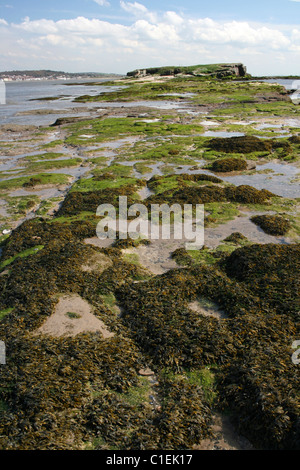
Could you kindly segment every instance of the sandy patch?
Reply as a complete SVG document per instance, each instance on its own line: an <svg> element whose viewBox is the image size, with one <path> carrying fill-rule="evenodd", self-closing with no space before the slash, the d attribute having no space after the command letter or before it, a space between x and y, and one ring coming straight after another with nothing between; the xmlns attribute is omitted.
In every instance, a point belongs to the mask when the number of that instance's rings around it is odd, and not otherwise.
<svg viewBox="0 0 300 470"><path fill-rule="evenodd" d="M95 253L85 264L81 266L81 269L86 272L98 271L97 272L97 273L101 273L106 269L111 266L112 266L113 263L110 258L105 255L101 253Z"/></svg>
<svg viewBox="0 0 300 470"><path fill-rule="evenodd" d="M223 243L223 240L234 232L239 232L248 238L250 242L265 244L269 243L286 244L291 242L290 238L283 236L274 236L267 234L259 227L250 220L250 217L261 214L266 212L244 211L232 220L214 227L206 227L204 233L204 245L213 250ZM189 242L184 238L175 240L173 236L168 240L160 238L154 239L149 238L151 243L147 245L142 244L137 247L122 252L129 254L136 255L140 265L155 275L160 275L172 269L177 269L180 267L172 257L172 253L177 249L185 246L185 242ZM108 239L102 240L97 237L94 237L83 240L87 244L103 248L111 246L115 240ZM147 238L147 234L140 234ZM149 227L148 233L151 232Z"/></svg>
<svg viewBox="0 0 300 470"><path fill-rule="evenodd" d="M109 247L116 241L108 238L104 240L98 238L97 236L89 238L84 239L84 243L90 245L95 246L101 248L105 248Z"/></svg>
<svg viewBox="0 0 300 470"><path fill-rule="evenodd" d="M105 339L113 336L112 332L108 331L104 323L93 314L92 308L89 303L76 294L61 295L58 303L56 304L55 311L35 333L38 334L44 334L58 337L61 336L73 336L85 332L101 332L101 333Z"/></svg>
<svg viewBox="0 0 300 470"><path fill-rule="evenodd" d="M219 319L227 318L227 316L223 310L219 309L217 305L210 301L204 302L199 301L201 300L198 300L191 302L188 304L188 308L202 315L207 316L212 316Z"/></svg>
<svg viewBox="0 0 300 470"><path fill-rule="evenodd" d="M228 417L220 415L216 415L213 422L212 429L214 436L212 439L206 439L201 441L199 445L193 447L193 450L255 450L250 442L245 438L237 433L231 423Z"/></svg>
<svg viewBox="0 0 300 470"><path fill-rule="evenodd" d="M144 268L148 269L151 273L156 274L162 274L168 271L168 270L178 268L177 263L171 257L171 253L181 246L183 242L176 240L153 240L150 245L140 245L132 250L132 253L136 253L138 256L139 262Z"/></svg>

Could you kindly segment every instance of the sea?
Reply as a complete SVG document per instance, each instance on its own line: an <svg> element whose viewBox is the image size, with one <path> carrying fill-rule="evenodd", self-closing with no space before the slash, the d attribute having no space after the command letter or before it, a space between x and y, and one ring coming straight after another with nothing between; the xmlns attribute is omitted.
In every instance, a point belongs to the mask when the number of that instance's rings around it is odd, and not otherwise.
<svg viewBox="0 0 300 470"><path fill-rule="evenodd" d="M58 117L65 116L77 116L79 111L81 115L89 115L88 109L99 108L100 104L96 102L92 103L74 103L74 98L87 94L94 96L104 92L116 90L121 87L116 87L100 86L103 82L110 80L109 79L59 80L39 80L17 81L5 82L5 104L0 104L0 125L12 123L22 125L37 125L46 126L52 124ZM32 111L42 111L37 114L26 114ZM51 100L42 100L49 97L59 99ZM99 84L93 85L97 82Z"/></svg>

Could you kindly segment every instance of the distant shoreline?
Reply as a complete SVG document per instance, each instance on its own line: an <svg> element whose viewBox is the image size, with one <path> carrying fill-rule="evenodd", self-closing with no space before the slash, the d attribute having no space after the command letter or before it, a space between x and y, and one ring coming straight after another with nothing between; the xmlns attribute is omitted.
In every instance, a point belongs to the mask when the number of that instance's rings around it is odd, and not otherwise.
<svg viewBox="0 0 300 470"><path fill-rule="evenodd" d="M95 79L114 79L127 76L126 74L108 73L85 72L79 73L72 73L60 71L44 70L14 70L12 71L6 71L0 72L0 80L10 83L11 82L22 82L41 81L62 80L67 81L72 80ZM295 80L300 79L300 75L266 75L256 76L252 75L239 78L249 80L277 80L275 79L286 80L290 79Z"/></svg>
<svg viewBox="0 0 300 470"><path fill-rule="evenodd" d="M23 71L15 70L13 71L6 71L0 72L0 80L7 82L39 81L62 80L92 79L118 78L124 76L120 74L106 73L83 72L81 73L69 73L60 71L40 70L29 70Z"/></svg>

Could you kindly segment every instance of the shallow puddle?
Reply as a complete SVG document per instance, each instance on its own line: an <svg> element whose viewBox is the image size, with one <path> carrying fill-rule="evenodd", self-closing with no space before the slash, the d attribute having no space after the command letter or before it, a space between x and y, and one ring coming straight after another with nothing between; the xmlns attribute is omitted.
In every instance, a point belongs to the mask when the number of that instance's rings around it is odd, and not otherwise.
<svg viewBox="0 0 300 470"><path fill-rule="evenodd" d="M241 185L249 185L254 187L259 190L264 189L268 190L277 195L286 198L295 198L299 197L299 188L298 184L290 183L296 176L300 169L290 164L286 164L273 162L269 162L261 165L257 165L256 170L273 170L274 174L270 173L264 174L254 173L245 175L241 174L227 175L222 174L221 179L238 186Z"/></svg>
<svg viewBox="0 0 300 470"><path fill-rule="evenodd" d="M23 196L36 195L41 198L41 200L47 199L55 197L61 197L68 188L69 187L66 186L62 187L56 187L41 189L35 189L37 190L32 189L24 190L26 189L21 189L10 192L9 196L12 197L19 197Z"/></svg>
<svg viewBox="0 0 300 470"><path fill-rule="evenodd" d="M280 236L274 236L266 234L263 230L251 221L250 216L265 214L265 212L250 212L243 211L241 216L217 227L205 228L204 237L204 245L210 248L215 248L229 235L234 232L241 232L250 242L264 244L270 243L287 244L292 242L288 237Z"/></svg>
<svg viewBox="0 0 300 470"><path fill-rule="evenodd" d="M224 138L237 137L241 137L245 135L245 134L240 132L214 131L205 131L202 135L202 136L209 137L213 137L213 138L217 137Z"/></svg>
<svg viewBox="0 0 300 470"><path fill-rule="evenodd" d="M211 316L220 319L227 318L227 316L224 311L219 308L218 305L213 302L206 299L199 299L192 302L188 303L188 308L189 308L197 313L201 315L207 316Z"/></svg>

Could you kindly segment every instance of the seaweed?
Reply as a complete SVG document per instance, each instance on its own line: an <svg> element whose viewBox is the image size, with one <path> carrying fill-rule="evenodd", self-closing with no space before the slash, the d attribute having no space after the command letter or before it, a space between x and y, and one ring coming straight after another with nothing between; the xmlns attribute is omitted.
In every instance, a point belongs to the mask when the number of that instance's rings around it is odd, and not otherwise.
<svg viewBox="0 0 300 470"><path fill-rule="evenodd" d="M145 204L165 203L174 204L172 203L185 204L202 204L216 202L235 202L247 204L251 203L256 204L261 204L265 202L276 195L266 190L259 190L253 187L246 185L241 185L239 186L234 186L218 187L214 186L188 187L183 187L177 190L170 189L159 194L149 196L146 200Z"/></svg>
<svg viewBox="0 0 300 470"><path fill-rule="evenodd" d="M27 220L16 228L1 244L0 308L0 338L6 343L7 367L0 367L1 448L23 450L115 449L191 449L203 439L211 437L212 416L217 409L229 413L239 430L259 448L299 449L299 419L298 372L291 360L293 340L299 337L299 245L253 244L240 233L232 233L217 249L188 251L181 247L171 254L180 266L161 275L153 275L124 254L124 249L151 243L147 240L118 239L108 248L99 248L87 244L86 238L96 237L96 210L101 203L109 203L118 208L118 196L127 195L128 205L140 201L138 190L146 185L156 193L144 200L148 207L153 203L205 204L206 224L237 215L240 204L263 204L266 211L275 194L246 185L233 186L210 174L183 174L153 177L147 182L130 176L132 167L115 164L109 167L95 169L93 177L81 178L72 185L66 197L52 218ZM298 150L299 136L283 139L259 139L253 136L228 139L208 139L194 135L203 131L196 118L171 113L152 123L143 121L134 117L85 119L65 118L55 124L71 124L63 129L67 138L55 142L73 145L87 144L82 132L89 134L91 145L126 136L140 136L139 143L130 154L119 152L120 159L194 165L192 157L214 159L211 169L227 162L226 170L246 163L242 155L293 158ZM104 95L98 99L152 97L160 100L163 93L175 91L197 93L193 103L212 107L216 115L233 111L287 114L291 109L280 87L237 82L179 77L167 83L138 83L113 95ZM38 333L39 329L53 313L62 294L76 294L89 303L95 316L103 321L114 336L106 338L99 332L60 337ZM18 187L33 188L37 185L70 183L69 176L46 173L3 181L0 189L5 190ZM191 302L212 302L225 313L218 317L193 309ZM215 384L214 393L209 395L199 377L208 368ZM275 223L277 232L287 225L277 217ZM151 378L141 377L141 369L151 368ZM70 308L68 313L74 323L78 314ZM267 92L267 103L259 92ZM26 159L33 162L41 155ZM275 224L268 218L267 227ZM41 165L30 165L31 170Z"/></svg>
<svg viewBox="0 0 300 470"><path fill-rule="evenodd" d="M112 204L117 208L119 203L118 196L127 196L128 200L128 206L136 202L136 187L132 185L125 185L118 188L107 188L102 190L88 191L80 192L82 191L73 191L69 193L64 200L56 215L58 217L63 216L67 216L69 217L74 215L78 216L79 212L90 212L96 215L96 212L99 205L104 204Z"/></svg>
<svg viewBox="0 0 300 470"><path fill-rule="evenodd" d="M232 418L237 427L238 431L249 437L257 449L282 450L286 449L295 450L299 449L300 440L299 427L299 416L298 412L299 400L297 393L297 374L291 360L288 344L283 344L281 338L274 347L274 341L265 342L261 341L257 342L250 347L243 361L236 361L225 369L219 384L224 408L230 406ZM288 330L285 325L284 335L288 335ZM273 332L276 327L276 323L273 319Z"/></svg>
<svg viewBox="0 0 300 470"><path fill-rule="evenodd" d="M226 242L230 242L236 244L242 244L247 241L247 237L246 237L242 234L239 232L234 232L223 240Z"/></svg>
<svg viewBox="0 0 300 470"><path fill-rule="evenodd" d="M175 262L179 265L187 265L191 264L192 260L192 259L188 252L185 248L178 248L173 252L171 253L171 257L177 261Z"/></svg>
<svg viewBox="0 0 300 470"><path fill-rule="evenodd" d="M247 135L245 136L241 136L226 138L221 137L210 139L208 143L207 142L207 147L213 150L220 151L227 153L242 153L263 152L267 152L271 153L273 148L271 140L263 140L255 136Z"/></svg>
<svg viewBox="0 0 300 470"><path fill-rule="evenodd" d="M249 285L253 294L257 295L268 303L270 307L280 314L290 314L296 318L299 307L298 299L299 291L299 270L300 272L299 244L291 245L284 245L270 244L260 245L254 244L249 246L245 246L236 250L227 257L223 264L225 272L231 277L246 285Z"/></svg>
<svg viewBox="0 0 300 470"><path fill-rule="evenodd" d="M247 163L244 159L238 158L221 158L214 161L211 166L210 169L215 172L224 172L239 171L247 169Z"/></svg>
<svg viewBox="0 0 300 470"><path fill-rule="evenodd" d="M267 214L263 215L259 215L251 217L251 221L257 225L266 233L276 236L285 235L291 228L291 224L289 219L283 217L278 215L270 215Z"/></svg>

